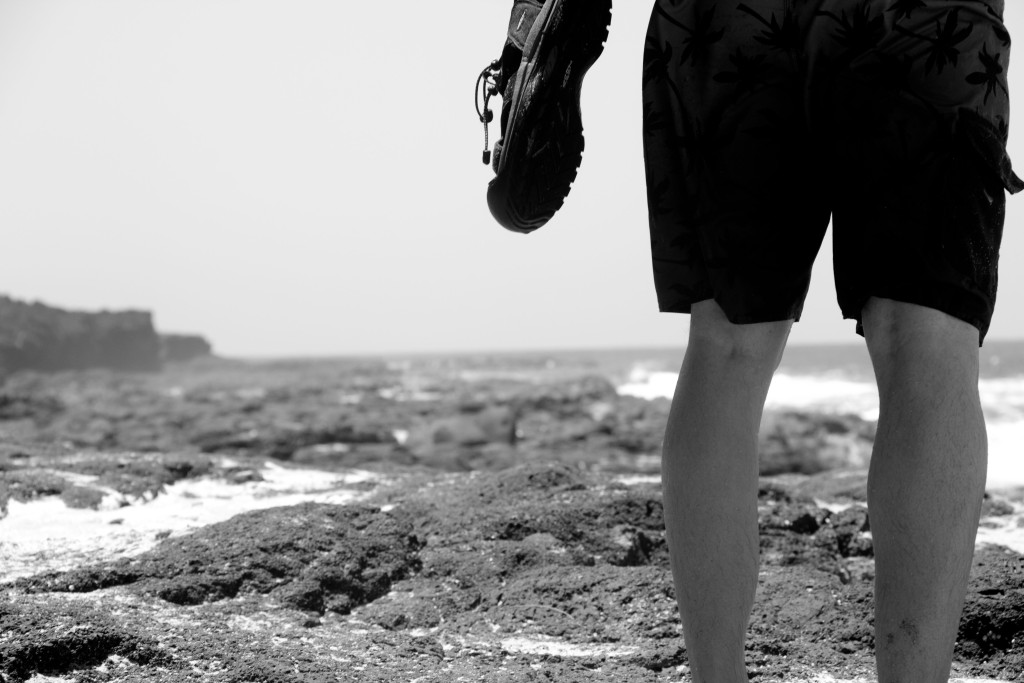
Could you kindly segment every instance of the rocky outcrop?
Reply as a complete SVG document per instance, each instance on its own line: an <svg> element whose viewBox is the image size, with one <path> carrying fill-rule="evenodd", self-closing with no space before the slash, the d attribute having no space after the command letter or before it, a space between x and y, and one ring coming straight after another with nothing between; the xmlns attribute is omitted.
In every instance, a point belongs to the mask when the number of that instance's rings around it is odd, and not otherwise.
<svg viewBox="0 0 1024 683"><path fill-rule="evenodd" d="M178 605L195 605L234 597L241 593L268 594L285 604L303 610L348 614L352 609L387 594L393 582L403 578L418 567L417 551L421 542L411 534L412 526L374 508L310 504L274 508L242 514L184 537L167 539L149 553L100 566L36 576L17 583L25 592L90 592L114 586L130 585L141 592Z"/></svg>
<svg viewBox="0 0 1024 683"><path fill-rule="evenodd" d="M0 295L0 369L10 371L27 369L49 371L103 368L131 371L155 371L161 368L161 342L154 329L150 313L136 310L87 312L62 310L39 303L25 303Z"/></svg>
<svg viewBox="0 0 1024 683"><path fill-rule="evenodd" d="M198 335L174 334L160 334L161 357L164 362L184 362L199 358L211 356L213 352L212 346L208 340Z"/></svg>
<svg viewBox="0 0 1024 683"><path fill-rule="evenodd" d="M485 680L648 681L666 683L686 678L687 656L681 637L664 534L660 486L562 465L532 464L499 472L408 474L381 481L358 504L332 505L309 502L250 511L183 535L159 534L152 548L126 557L31 574L0 585L0 678L21 683L37 673L119 683L155 680L203 681L205 671L215 670L226 680L325 681ZM797 493L805 474L762 479L758 499L762 562L747 648L748 666L754 680L861 679L873 669L873 549L867 510L858 504L833 511ZM978 547L954 667L955 677L1015 678L1024 660L1022 604L1024 557L1005 548ZM131 525L131 510L157 501L140 499L117 511ZM33 456L37 466L74 463Z"/></svg>
<svg viewBox="0 0 1024 683"><path fill-rule="evenodd" d="M504 468L531 461L558 462L611 472L658 474L662 444L670 405L667 399L650 400L618 395L608 381L592 376L542 383L417 377L373 364L243 363L213 357L201 363L171 364L159 375L95 372L60 375L21 373L0 384L0 438L61 442L89 448L162 452L184 450L245 456L264 456L321 467L419 466L450 471ZM804 474L864 468L869 461L875 425L858 417L804 412L766 413L760 439L761 475Z"/></svg>
<svg viewBox="0 0 1024 683"><path fill-rule="evenodd" d="M608 382L592 377L540 381L503 376L465 378L458 367L429 372L372 362L249 364L214 359L174 365L158 375L106 372L16 373L0 386L0 681L19 683L41 676L108 683L240 681L397 683L410 680L675 682L689 678L668 558L658 466L669 402L618 396ZM761 479L758 496L761 567L746 656L753 681L858 680L873 671L873 548L863 462L874 428L862 419L805 413L766 415L761 444L766 466L779 473ZM955 677L1019 680L1024 658L1023 497L988 496L954 664Z"/></svg>
<svg viewBox="0 0 1024 683"><path fill-rule="evenodd" d="M790 473L815 474L819 472L845 468L865 468L869 462L875 434L875 423L867 421L855 415L836 415L789 411L767 412L762 420L760 434L760 474L767 475Z"/></svg>

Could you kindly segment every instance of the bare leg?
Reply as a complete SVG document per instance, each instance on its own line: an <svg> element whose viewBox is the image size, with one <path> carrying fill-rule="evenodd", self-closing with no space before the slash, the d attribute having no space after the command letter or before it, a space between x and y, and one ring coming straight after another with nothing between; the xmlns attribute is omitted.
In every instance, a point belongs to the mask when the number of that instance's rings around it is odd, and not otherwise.
<svg viewBox="0 0 1024 683"><path fill-rule="evenodd" d="M948 680L954 644L971 564L986 477L987 443L978 390L978 331L972 326L932 309L873 297L862 311L865 334L879 386L880 416L869 477L868 498L876 561L875 593L876 597L875 641L879 683L944 683Z"/></svg>
<svg viewBox="0 0 1024 683"><path fill-rule="evenodd" d="M759 559L757 507L758 465L757 437L762 410L772 376L779 363L792 321L733 326L715 302L706 300L693 306L689 341L675 394L665 438L662 468L666 526L675 586L694 683L746 683L744 641L756 590Z"/></svg>

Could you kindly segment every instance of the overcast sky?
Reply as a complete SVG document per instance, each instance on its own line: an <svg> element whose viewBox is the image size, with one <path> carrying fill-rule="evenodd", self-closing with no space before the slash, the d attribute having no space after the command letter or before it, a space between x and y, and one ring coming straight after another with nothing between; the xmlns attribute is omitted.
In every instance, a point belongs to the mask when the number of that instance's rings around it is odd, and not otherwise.
<svg viewBox="0 0 1024 683"><path fill-rule="evenodd" d="M455 0L449 3L310 0L0 0L0 293L71 308L140 308L153 311L158 330L203 333L225 355L245 356L683 345L688 318L657 312L651 276L641 149L640 69L650 0L617 0L608 48L585 81L583 104L588 147L579 176L562 212L530 237L506 232L490 219L484 196L491 172L479 162L484 134L473 110L472 91L477 73L501 51L510 0ZM1024 338L1024 198L1010 201L1002 261L1000 302L989 338ZM804 320L795 327L793 342L856 341L852 323L842 321L834 298L828 242L819 258ZM1005 21L1013 34L1024 34L1024 2L1008 0ZM1024 168L1024 133L1012 128L1010 153ZM1014 107L1023 113L1024 84L1010 68Z"/></svg>

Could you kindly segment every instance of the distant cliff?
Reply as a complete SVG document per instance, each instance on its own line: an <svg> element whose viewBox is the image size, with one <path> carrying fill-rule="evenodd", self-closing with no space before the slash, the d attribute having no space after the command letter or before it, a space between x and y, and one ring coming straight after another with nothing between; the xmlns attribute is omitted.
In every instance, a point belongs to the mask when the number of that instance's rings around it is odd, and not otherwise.
<svg viewBox="0 0 1024 683"><path fill-rule="evenodd" d="M182 354L180 341L163 342L155 330L150 312L134 310L87 312L65 310L40 303L26 303L0 295L0 369L10 371L25 369L52 371L97 368L105 368L132 371L155 371L161 369L164 358ZM201 344L191 342L184 345L195 355ZM181 339L181 335L172 335L172 339Z"/></svg>
<svg viewBox="0 0 1024 683"><path fill-rule="evenodd" d="M160 336L162 351L162 359L166 362L181 362L212 355L212 345L204 338L197 335L166 334Z"/></svg>

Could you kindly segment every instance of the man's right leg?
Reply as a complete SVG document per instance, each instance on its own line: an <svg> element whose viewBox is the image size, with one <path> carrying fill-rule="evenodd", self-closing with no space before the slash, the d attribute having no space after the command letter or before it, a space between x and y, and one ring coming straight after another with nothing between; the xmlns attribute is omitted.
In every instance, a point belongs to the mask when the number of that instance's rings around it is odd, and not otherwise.
<svg viewBox="0 0 1024 683"><path fill-rule="evenodd" d="M978 329L935 309L873 297L863 309L863 328L879 385L880 415L869 475L868 499L876 562L875 596L876 600L875 643L879 683L944 683L948 680L954 645L971 565L986 476L986 436L978 389Z"/></svg>
<svg viewBox="0 0 1024 683"><path fill-rule="evenodd" d="M771 378L780 360L793 321L733 325L716 302L709 300L692 305L690 335L665 434L662 472L666 527L677 599L679 603L688 658L695 683L746 683L744 643L757 583L759 552L757 505L759 423Z"/></svg>

